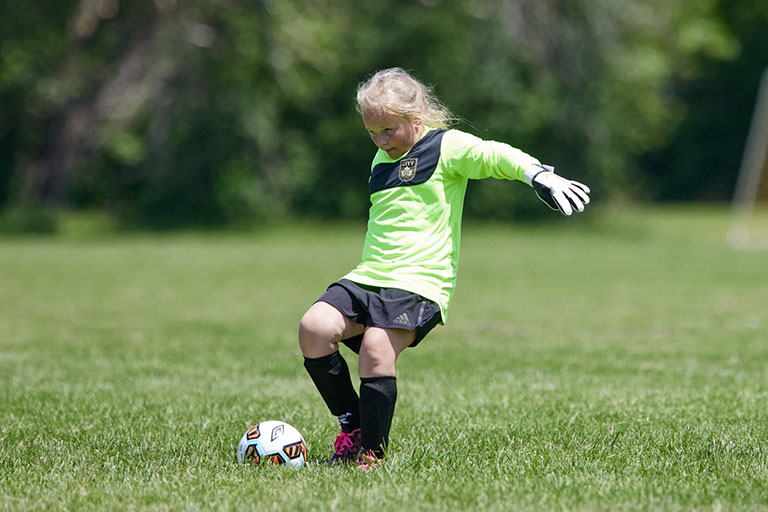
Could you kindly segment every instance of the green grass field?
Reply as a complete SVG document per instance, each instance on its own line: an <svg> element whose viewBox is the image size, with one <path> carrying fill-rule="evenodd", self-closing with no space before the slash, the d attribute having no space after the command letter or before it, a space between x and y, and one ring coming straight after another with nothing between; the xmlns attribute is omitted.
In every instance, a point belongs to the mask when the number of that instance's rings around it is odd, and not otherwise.
<svg viewBox="0 0 768 512"><path fill-rule="evenodd" d="M598 211L551 225L465 225L458 286L448 325L436 329L417 349L404 352L398 366L399 393L389 460L374 472L325 467L337 427L305 373L295 337L299 317L324 288L358 262L363 226L295 226L249 234L189 234L0 239L0 510L62 509L457 510L768 510L768 253L733 252L725 245L727 210L688 208L611 213ZM300 472L236 465L236 443L251 423L280 418L299 428L309 444L311 465Z"/></svg>

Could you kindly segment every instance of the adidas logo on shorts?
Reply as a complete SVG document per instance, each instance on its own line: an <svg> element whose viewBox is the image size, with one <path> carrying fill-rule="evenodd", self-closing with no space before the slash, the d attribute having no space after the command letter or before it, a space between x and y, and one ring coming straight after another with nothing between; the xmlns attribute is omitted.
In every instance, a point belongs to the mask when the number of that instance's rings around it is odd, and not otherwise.
<svg viewBox="0 0 768 512"><path fill-rule="evenodd" d="M411 326L410 320L408 316L404 311L403 313L396 317L392 322L395 324L403 325L407 327Z"/></svg>

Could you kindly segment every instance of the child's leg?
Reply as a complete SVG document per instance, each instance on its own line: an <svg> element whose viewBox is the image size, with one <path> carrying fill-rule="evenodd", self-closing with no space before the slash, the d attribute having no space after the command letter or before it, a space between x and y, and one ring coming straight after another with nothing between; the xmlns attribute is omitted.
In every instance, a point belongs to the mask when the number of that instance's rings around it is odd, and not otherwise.
<svg viewBox="0 0 768 512"><path fill-rule="evenodd" d="M397 395L396 373L395 366L398 355L414 341L416 332L402 329L389 329L370 327L365 331L359 357L359 374L361 379L360 396L360 417L363 449L371 450L380 457L388 444L388 438L395 407Z"/></svg>
<svg viewBox="0 0 768 512"><path fill-rule="evenodd" d="M351 432L360 426L358 396L351 381L347 364L339 352L338 344L341 340L360 334L364 331L364 326L354 322L340 313L336 308L325 302L316 302L305 314L301 321L299 329L299 344L304 357L304 365L331 413L338 417L344 431Z"/></svg>
<svg viewBox="0 0 768 512"><path fill-rule="evenodd" d="M301 320L299 328L299 343L303 356L311 358L319 358L339 351L338 343L342 340L356 336L364 333L365 329L364 325L355 322L345 316L337 309L328 302L315 302L304 315Z"/></svg>

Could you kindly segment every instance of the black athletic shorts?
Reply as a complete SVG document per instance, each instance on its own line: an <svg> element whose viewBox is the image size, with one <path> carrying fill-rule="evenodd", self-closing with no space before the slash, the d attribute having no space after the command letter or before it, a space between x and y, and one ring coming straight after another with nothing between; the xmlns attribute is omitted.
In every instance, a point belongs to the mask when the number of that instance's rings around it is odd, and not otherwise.
<svg viewBox="0 0 768 512"><path fill-rule="evenodd" d="M326 291L317 301L329 303L351 320L369 327L396 328L416 331L415 341L409 346L415 346L442 320L440 309L436 303L417 294L395 288L381 288L358 284L346 279L342 279L330 285ZM363 335L360 335L341 341L358 354Z"/></svg>

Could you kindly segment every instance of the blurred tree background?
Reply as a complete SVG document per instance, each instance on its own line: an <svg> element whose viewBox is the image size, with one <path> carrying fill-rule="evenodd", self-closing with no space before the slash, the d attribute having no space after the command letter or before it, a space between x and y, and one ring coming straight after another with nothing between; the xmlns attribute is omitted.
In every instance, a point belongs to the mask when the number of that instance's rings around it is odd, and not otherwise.
<svg viewBox="0 0 768 512"><path fill-rule="evenodd" d="M101 211L127 225L154 227L257 225L289 216L363 219L366 213L368 169L374 150L354 107L355 86L376 69L398 65L435 87L437 93L464 121L458 127L482 137L511 143L589 184L602 202L631 200L729 200L733 190L761 72L768 63L768 1L690 0L385 0L370 3L333 0L67 0L24 2L0 1L0 213L29 219L40 212ZM514 184L489 180L471 184L466 207L469 217L522 218L543 211L527 189Z"/></svg>

